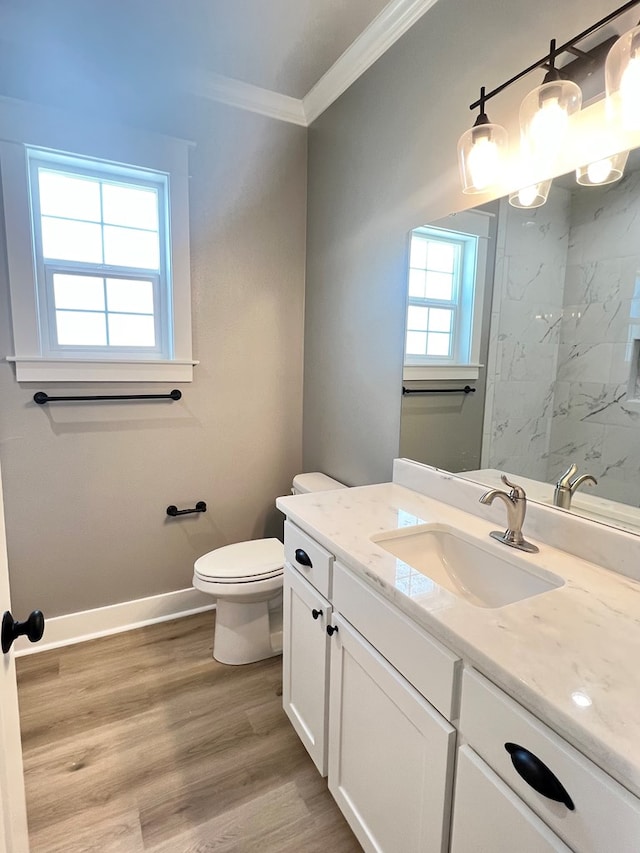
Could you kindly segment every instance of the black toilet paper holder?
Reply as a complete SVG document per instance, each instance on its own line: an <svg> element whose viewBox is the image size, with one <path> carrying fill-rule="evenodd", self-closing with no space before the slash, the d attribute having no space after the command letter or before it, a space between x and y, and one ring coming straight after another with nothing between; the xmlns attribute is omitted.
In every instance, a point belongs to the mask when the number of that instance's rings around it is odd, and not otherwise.
<svg viewBox="0 0 640 853"><path fill-rule="evenodd" d="M195 508L183 509L180 510L174 505L167 506L166 513L169 517L174 517L187 514L200 513L206 512L207 506L205 501L197 501Z"/></svg>

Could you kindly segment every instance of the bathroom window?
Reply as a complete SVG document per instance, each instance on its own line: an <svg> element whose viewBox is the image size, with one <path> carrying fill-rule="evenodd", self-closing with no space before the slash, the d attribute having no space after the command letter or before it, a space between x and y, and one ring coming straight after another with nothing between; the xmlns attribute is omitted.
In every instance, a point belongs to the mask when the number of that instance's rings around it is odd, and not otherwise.
<svg viewBox="0 0 640 853"><path fill-rule="evenodd" d="M41 325L46 351L54 354L80 356L170 356L170 345L168 314L171 284L167 252L168 216L166 175L113 167L28 149L31 210L39 301L43 307Z"/></svg>
<svg viewBox="0 0 640 853"><path fill-rule="evenodd" d="M188 236L187 143L102 127L88 130L71 122L64 130L38 121L38 108L32 107L35 131L28 127L30 137L40 144L25 144L18 135L24 132L24 122L15 122L16 141L2 141L0 147L15 353L7 356L15 362L17 381L192 381ZM0 118L5 118L11 134L14 105L0 103ZM69 138L64 150L54 150L46 144L49 132L54 138ZM94 156L96 151L113 151L113 159Z"/></svg>
<svg viewBox="0 0 640 853"><path fill-rule="evenodd" d="M460 223L471 226L468 231L432 226L426 226L414 229L410 235L404 379L439 378L478 378L478 364L486 250L484 237L486 224L481 213L478 221ZM471 212L461 216L470 220L477 214Z"/></svg>
<svg viewBox="0 0 640 853"><path fill-rule="evenodd" d="M465 244L462 240L455 239L423 228L422 232L413 231L411 238L406 344L406 355L408 360L452 360L455 349L458 314ZM475 245L468 260L475 266Z"/></svg>

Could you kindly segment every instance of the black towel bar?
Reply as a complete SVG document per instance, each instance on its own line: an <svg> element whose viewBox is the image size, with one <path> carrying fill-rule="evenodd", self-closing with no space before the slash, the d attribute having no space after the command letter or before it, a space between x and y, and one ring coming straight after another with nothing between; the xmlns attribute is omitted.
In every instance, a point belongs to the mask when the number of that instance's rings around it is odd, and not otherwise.
<svg viewBox="0 0 640 853"><path fill-rule="evenodd" d="M408 388L403 386L402 391L402 395L419 394L433 394L456 393L465 393L463 394L475 393L476 389L466 384L463 388L446 388L418 389Z"/></svg>
<svg viewBox="0 0 640 853"><path fill-rule="evenodd" d="M166 510L166 514L171 517L175 517L181 515L196 513L206 512L207 508L205 501L199 501L194 508L178 510L177 506L173 505L168 506Z"/></svg>
<svg viewBox="0 0 640 853"><path fill-rule="evenodd" d="M168 394L140 394L118 395L70 396L50 396L45 392L36 392L33 398L34 402L40 405L46 404L50 402L69 401L93 401L100 400L104 401L127 400L151 400L170 399L176 401L181 399L182 395L181 390L175 389Z"/></svg>

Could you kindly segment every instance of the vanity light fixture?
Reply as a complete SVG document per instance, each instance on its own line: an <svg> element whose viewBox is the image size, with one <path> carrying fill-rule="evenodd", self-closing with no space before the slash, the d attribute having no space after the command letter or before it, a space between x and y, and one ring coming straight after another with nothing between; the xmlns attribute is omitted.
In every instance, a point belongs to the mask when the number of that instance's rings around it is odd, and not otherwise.
<svg viewBox="0 0 640 853"><path fill-rule="evenodd" d="M484 110L485 94L485 87L482 87L478 104L480 112L472 128L463 133L458 142L458 159L463 188L463 192L468 194L486 192L497 182L507 144L507 132L502 126L491 123Z"/></svg>
<svg viewBox="0 0 640 853"><path fill-rule="evenodd" d="M567 79L573 68L556 68L556 58L566 52L579 58L571 65L588 65L590 75L594 68L601 67L602 58L611 40L606 41L585 53L575 45L639 4L640 0L630 0L568 41L557 47L555 40L551 40L549 53L489 92L482 88L480 99L469 105L471 110L480 107L480 114L473 128L462 135L458 143L459 164L464 193L487 192L498 180L498 165L506 151L506 131L501 126L490 123L485 111L486 102L535 69L546 69L544 81L524 98L520 110L522 157L526 172L536 177L552 173L562 140L570 124L570 116L581 109L582 91L575 81ZM640 25L617 39L608 53L605 68L608 114L617 116L615 122L626 130L640 130ZM628 152L597 158L576 171L578 183L589 186L603 185L617 180L622 176ZM524 182L521 189L509 195L511 205L524 208L540 206L545 203L551 181L533 181Z"/></svg>
<svg viewBox="0 0 640 853"><path fill-rule="evenodd" d="M629 151L624 151L580 167L576 171L576 180L578 184L586 186L599 186L613 183L621 178L629 155Z"/></svg>
<svg viewBox="0 0 640 853"><path fill-rule="evenodd" d="M633 131L640 129L640 25L624 34L615 42L607 57L605 65L605 74L606 90L610 115L620 121L624 129Z"/></svg>
<svg viewBox="0 0 640 853"><path fill-rule="evenodd" d="M551 40L548 58L548 69L542 84L531 91L523 100L520 109L520 122L523 153L527 159L541 171L550 171L553 167L561 144L569 126L569 116L580 110L582 103L582 94L579 86L574 81L563 79L555 66L556 52L556 40Z"/></svg>
<svg viewBox="0 0 640 853"><path fill-rule="evenodd" d="M552 182L551 179L532 184L517 191L510 193L509 198L509 204L515 207L526 209L540 207L546 203Z"/></svg>

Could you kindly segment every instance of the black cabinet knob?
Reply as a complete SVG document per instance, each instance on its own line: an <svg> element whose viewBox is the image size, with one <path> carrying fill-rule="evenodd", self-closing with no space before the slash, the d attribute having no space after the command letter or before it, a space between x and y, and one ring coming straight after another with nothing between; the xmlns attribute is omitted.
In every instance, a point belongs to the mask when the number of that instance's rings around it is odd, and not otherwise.
<svg viewBox="0 0 640 853"><path fill-rule="evenodd" d="M311 612L312 614L313 619L316 620L322 615L322 611L314 608Z"/></svg>
<svg viewBox="0 0 640 853"><path fill-rule="evenodd" d="M311 568L313 565L311 559L305 551L301 549L296 549L295 554L295 558L297 562L301 565Z"/></svg>
<svg viewBox="0 0 640 853"><path fill-rule="evenodd" d="M338 632L338 626L336 626L328 625L326 629L328 635L332 637L333 634Z"/></svg>
<svg viewBox="0 0 640 853"><path fill-rule="evenodd" d="M19 636L26 635L32 643L39 641L43 636L45 624L45 618L40 610L33 611L25 622L21 622L14 620L12 614L7 610L3 616L1 630L1 647L4 654L8 653L15 639Z"/></svg>
<svg viewBox="0 0 640 853"><path fill-rule="evenodd" d="M540 759L527 749L514 743L505 743L505 748L510 755L514 768L524 781L540 794L554 801L562 803L570 810L575 810L574 804L565 788L553 773Z"/></svg>

